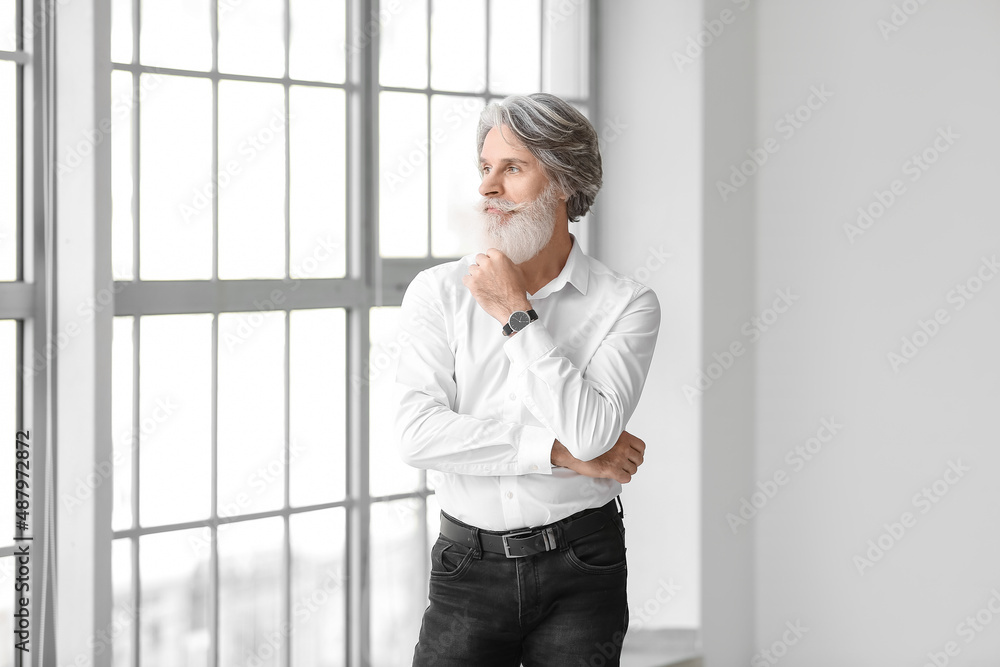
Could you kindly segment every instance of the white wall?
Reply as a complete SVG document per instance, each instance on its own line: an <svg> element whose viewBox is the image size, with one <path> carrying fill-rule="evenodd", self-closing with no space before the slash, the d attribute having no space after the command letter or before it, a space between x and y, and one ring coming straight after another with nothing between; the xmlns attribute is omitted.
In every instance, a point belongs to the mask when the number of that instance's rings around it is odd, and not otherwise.
<svg viewBox="0 0 1000 667"><path fill-rule="evenodd" d="M627 428L647 442L646 459L637 476L622 490L629 552L630 628L699 626L700 573L698 539L700 406L688 402L681 393L679 379L693 377L699 365L701 238L701 66L681 72L673 64L667 44L683 44L688 34L696 30L700 20L699 2L640 1L600 3L602 33L598 130L621 128L602 137L604 185L595 205L597 255L608 265L651 286L660 300L662 319L656 350L642 399Z"/></svg>
<svg viewBox="0 0 1000 667"><path fill-rule="evenodd" d="M1000 586L1000 493L996 419L999 395L1000 277L988 282L964 308L948 296L958 283L974 282L983 257L1000 259L1000 223L996 202L1000 130L1000 3L990 0L947 2L895 1L919 10L885 40L876 22L891 16L894 2L861 0L823 4L770 0L758 4L757 143L779 137L780 148L753 179L757 200L757 307L764 308L777 289L790 288L799 299L758 342L756 474L762 481L781 468L789 480L750 522L756 530L756 644L763 649L781 637L787 621L798 621L809 630L779 663L791 667L922 665L953 640L958 656L937 656L953 665L996 665L1000 649L1000 617L987 610L993 624L965 633L957 626L984 608ZM905 189L886 213L851 243L843 228L897 178ZM834 94L790 139L783 138L774 123L807 100L811 86L824 86ZM886 358L940 309L948 320L911 361L894 370ZM844 428L798 471L785 454L815 434L823 418L835 418ZM915 518L885 555L862 573L853 560L907 511ZM939 129L950 127L960 137L916 181L904 164L911 156L933 145ZM914 505L913 496L942 476L952 460L970 468L935 504ZM1000 611L1000 593L991 604Z"/></svg>

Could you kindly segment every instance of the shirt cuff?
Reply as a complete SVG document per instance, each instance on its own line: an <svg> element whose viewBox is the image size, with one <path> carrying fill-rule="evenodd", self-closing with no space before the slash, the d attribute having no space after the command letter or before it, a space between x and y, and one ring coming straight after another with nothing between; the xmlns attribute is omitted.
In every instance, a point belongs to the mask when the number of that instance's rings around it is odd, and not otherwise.
<svg viewBox="0 0 1000 667"><path fill-rule="evenodd" d="M529 425L524 425L518 445L517 474L551 474L551 454L556 435L546 428Z"/></svg>
<svg viewBox="0 0 1000 667"><path fill-rule="evenodd" d="M511 370L514 377L520 376L531 364L554 348L555 344L549 332L540 321L536 320L511 337L504 343L503 348L511 363Z"/></svg>

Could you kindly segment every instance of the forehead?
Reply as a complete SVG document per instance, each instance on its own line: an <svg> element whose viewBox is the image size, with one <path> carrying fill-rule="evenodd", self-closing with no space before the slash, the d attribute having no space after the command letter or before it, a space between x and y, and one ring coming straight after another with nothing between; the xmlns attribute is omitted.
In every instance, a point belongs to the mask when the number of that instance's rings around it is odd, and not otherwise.
<svg viewBox="0 0 1000 667"><path fill-rule="evenodd" d="M517 161L528 164L534 164L536 159L516 138L507 125L491 127L485 138L480 158L485 162L491 162L501 160L508 160Z"/></svg>

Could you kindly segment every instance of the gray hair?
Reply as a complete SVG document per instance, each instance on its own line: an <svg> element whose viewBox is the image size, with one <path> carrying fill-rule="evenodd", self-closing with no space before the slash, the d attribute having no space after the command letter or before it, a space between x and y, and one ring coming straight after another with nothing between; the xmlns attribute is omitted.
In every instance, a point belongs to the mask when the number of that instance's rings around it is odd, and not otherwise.
<svg viewBox="0 0 1000 667"><path fill-rule="evenodd" d="M597 133L590 121L574 107L557 96L547 93L535 93L530 95L510 95L500 102L488 105L481 113L477 136L477 165L487 133L494 127L508 126L518 141L540 162L546 174L567 196L567 213L570 221L577 221L590 209L602 184L602 163Z"/></svg>

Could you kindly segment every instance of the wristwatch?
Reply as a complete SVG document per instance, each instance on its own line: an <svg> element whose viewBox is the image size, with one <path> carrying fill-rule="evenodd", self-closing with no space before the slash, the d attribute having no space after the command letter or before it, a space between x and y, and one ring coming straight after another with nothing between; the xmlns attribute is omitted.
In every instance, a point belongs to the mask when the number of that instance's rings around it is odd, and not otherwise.
<svg viewBox="0 0 1000 667"><path fill-rule="evenodd" d="M538 319L538 315L533 308L526 311L516 311L511 314L507 323L503 325L502 331L504 336L510 336L512 333L520 331L532 322Z"/></svg>

